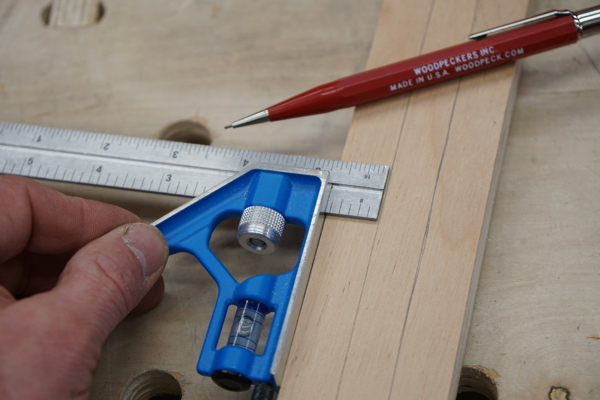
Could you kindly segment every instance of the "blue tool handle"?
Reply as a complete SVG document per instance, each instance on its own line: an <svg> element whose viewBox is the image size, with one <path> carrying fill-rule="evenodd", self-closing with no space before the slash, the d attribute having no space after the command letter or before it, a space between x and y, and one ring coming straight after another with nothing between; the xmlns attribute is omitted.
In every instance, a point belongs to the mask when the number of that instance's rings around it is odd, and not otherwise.
<svg viewBox="0 0 600 400"><path fill-rule="evenodd" d="M166 239L171 253L186 252L195 256L217 283L219 292L197 366L198 372L203 375L221 377L222 386L230 390L243 390L250 384L265 382L277 387L271 368L281 333L297 273L300 258L292 270L281 275L257 275L238 283L209 248L209 240L215 228L224 220L240 216L246 207L257 206L268 207L280 213L288 223L299 225L305 229L305 236L300 254L302 254L307 241L306 236L318 202L322 181L318 176L262 169L251 169L186 204L155 223ZM263 314L274 313L263 354L255 354L251 347L241 345L244 332L240 331L240 339L217 350L218 341L222 331L228 332L230 328L223 326L229 305L241 306L248 303L261 305L254 307ZM234 326L245 330L253 317L252 310L247 309L240 314L246 318L246 325L240 325L240 321L234 321ZM251 323L258 324L259 317Z"/></svg>

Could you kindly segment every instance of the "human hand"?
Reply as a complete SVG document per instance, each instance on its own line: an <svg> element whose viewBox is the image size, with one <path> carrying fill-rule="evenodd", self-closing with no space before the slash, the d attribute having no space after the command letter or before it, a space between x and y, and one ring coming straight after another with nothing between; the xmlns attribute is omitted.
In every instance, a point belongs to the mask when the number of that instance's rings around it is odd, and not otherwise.
<svg viewBox="0 0 600 400"><path fill-rule="evenodd" d="M136 215L115 206L67 196L27 179L13 176L0 176L0 399L46 399L86 399L103 342L120 321L138 305L139 310L151 308L159 302L165 289L161 276L169 252L164 238L156 228L140 223Z"/></svg>

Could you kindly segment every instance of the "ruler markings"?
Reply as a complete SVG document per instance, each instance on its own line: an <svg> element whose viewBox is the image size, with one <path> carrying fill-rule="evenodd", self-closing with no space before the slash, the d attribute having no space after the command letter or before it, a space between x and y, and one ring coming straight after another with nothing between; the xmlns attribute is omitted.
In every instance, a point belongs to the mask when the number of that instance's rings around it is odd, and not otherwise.
<svg viewBox="0 0 600 400"><path fill-rule="evenodd" d="M367 217L377 216L386 182L388 171L387 167L368 164L301 156L212 147L186 143L177 143L141 138L41 127L19 124L0 123L0 156L3 160L2 174L10 169L11 173L20 166L20 174L39 177L43 175L43 168L48 165L44 180L54 172L55 176L62 170L64 179L69 176L73 182L79 175L79 183L84 182L88 173L88 184L125 187L136 190L166 193L185 196L194 186L193 195L198 195L198 188L204 186L203 192L232 175L248 164L259 161L306 168L317 168L331 172L328 187L330 200L322 204L332 210L339 207L339 213L345 211L344 206L348 205L348 214L354 215L354 209L357 216L372 206L375 213L367 211ZM188 157L191 153L200 154L204 153L204 157ZM38 165L37 170L28 163L30 159ZM121 184L120 180L122 171L128 171ZM173 152L187 150L181 154ZM58 164L57 171L52 170Z"/></svg>
<svg viewBox="0 0 600 400"><path fill-rule="evenodd" d="M21 175L22 173L22 171L25 165L26 159L25 160L24 158L23 163L21 163L21 167L20 167L18 175Z"/></svg>
<svg viewBox="0 0 600 400"><path fill-rule="evenodd" d="M87 181L88 183L92 183L91 182L93 175L94 171L96 170L96 166L94 165L93 165L91 170L90 173L89 177Z"/></svg>

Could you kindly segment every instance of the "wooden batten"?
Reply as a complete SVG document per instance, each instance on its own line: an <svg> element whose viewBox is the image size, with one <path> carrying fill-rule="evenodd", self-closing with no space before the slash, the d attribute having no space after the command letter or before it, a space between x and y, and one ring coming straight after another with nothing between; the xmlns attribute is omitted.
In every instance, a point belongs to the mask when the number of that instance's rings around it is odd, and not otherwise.
<svg viewBox="0 0 600 400"><path fill-rule="evenodd" d="M516 90L517 70L513 64L357 108L342 157L347 160L391 165L391 173L380 219L373 222L328 217L326 221L287 367L279 399L451 399L455 397L497 180ZM464 42L472 31L519 19L525 15L527 4L525 0L505 2L457 0L425 3L417 0L390 0L384 2L367 67L371 68Z"/></svg>

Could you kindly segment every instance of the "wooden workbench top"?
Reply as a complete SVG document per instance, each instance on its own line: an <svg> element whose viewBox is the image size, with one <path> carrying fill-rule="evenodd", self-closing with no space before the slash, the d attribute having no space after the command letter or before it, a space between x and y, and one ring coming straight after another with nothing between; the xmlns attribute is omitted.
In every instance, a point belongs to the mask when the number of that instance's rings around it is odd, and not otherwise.
<svg viewBox="0 0 600 400"><path fill-rule="evenodd" d="M382 2L361 0L251 1L130 1L104 0L100 21L86 27L68 28L46 26L43 19L48 0L11 0L0 3L0 120L155 138L174 123L186 120L211 137L212 145L340 159L352 117L352 110L225 131L223 125L319 84L364 70ZM464 363L492 379L500 399L547 398L552 390L556 396L569 392L572 399L600 399L600 202L600 36L521 61L521 78L491 223ZM216 294L216 287L206 272L188 256L180 255L171 258L165 276L167 290L164 300L155 310L126 319L106 342L92 389L92 399L117 399L134 374L151 368L169 372L183 388L184 399L246 399L251 395L224 392L194 370ZM61 190L122 204L151 221L182 200L137 195L60 185ZM235 226L230 222L221 227L212 244L218 256L240 277L255 274L245 266L247 255L230 239ZM293 264L300 233L291 232L280 259L248 261L268 273ZM576 10L595 5L593 0L533 0L530 6L530 15L556 8Z"/></svg>

